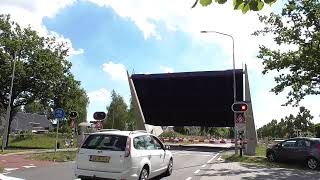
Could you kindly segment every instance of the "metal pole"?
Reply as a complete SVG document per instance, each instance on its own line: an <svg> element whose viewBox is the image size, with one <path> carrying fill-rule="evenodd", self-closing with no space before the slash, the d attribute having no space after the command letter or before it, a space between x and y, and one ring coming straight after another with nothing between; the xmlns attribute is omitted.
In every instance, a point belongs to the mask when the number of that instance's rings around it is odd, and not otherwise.
<svg viewBox="0 0 320 180"><path fill-rule="evenodd" d="M211 31L211 30L209 31L201 31L201 33L216 33L218 34L227 36L231 38L232 40L233 59L233 98L235 104L236 101L236 83L235 66L235 44L234 39L232 35L216 31ZM237 135L237 131L235 127L234 128L235 145L235 154L238 154L238 149L237 144L238 146L237 142L238 144ZM234 123L236 119L236 113L234 113Z"/></svg>
<svg viewBox="0 0 320 180"><path fill-rule="evenodd" d="M7 144L7 139L8 141L7 137L9 133L9 124L11 112L11 108L12 96L13 86L15 75L16 59L16 53L14 54L13 63L13 68L12 73L11 84L9 98L8 107L7 105L6 119L4 129L2 145L2 152L3 152Z"/></svg>
<svg viewBox="0 0 320 180"><path fill-rule="evenodd" d="M58 136L59 122L61 120L57 119L57 126L56 135L55 146L54 157L55 157L57 149L58 141Z"/></svg>
<svg viewBox="0 0 320 180"><path fill-rule="evenodd" d="M113 117L112 115L113 119L112 128L113 130L114 124L114 108L113 110Z"/></svg>

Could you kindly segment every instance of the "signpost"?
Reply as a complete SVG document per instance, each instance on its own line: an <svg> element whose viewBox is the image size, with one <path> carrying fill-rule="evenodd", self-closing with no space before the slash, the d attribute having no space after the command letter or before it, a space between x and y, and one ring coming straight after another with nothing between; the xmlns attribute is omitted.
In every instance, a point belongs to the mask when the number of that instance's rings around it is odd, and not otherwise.
<svg viewBox="0 0 320 180"><path fill-rule="evenodd" d="M71 121L70 125L72 129L71 142L70 146L72 147L73 145L74 133L75 135L76 129L76 120L78 116L78 113L75 111L71 111L69 116Z"/></svg>
<svg viewBox="0 0 320 180"><path fill-rule="evenodd" d="M55 145L54 158L57 150L58 142L58 133L59 125L59 121L64 118L65 114L64 110L61 108L59 108L55 110L54 113L54 117L56 118L57 122L56 138Z"/></svg>
<svg viewBox="0 0 320 180"><path fill-rule="evenodd" d="M95 112L93 116L96 121L95 128L99 130L102 129L103 129L103 123L102 123L103 121L106 117L106 113L104 112Z"/></svg>
<svg viewBox="0 0 320 180"><path fill-rule="evenodd" d="M239 133L240 145L240 156L242 157L243 142L244 134L244 133L246 129L246 121L244 115L244 113L236 113L236 120L235 125L237 129L238 135Z"/></svg>

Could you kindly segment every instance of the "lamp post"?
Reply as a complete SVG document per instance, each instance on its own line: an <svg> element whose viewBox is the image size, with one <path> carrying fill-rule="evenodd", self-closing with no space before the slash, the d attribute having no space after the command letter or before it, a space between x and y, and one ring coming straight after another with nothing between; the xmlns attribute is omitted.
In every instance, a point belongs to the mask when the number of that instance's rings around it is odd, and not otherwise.
<svg viewBox="0 0 320 180"><path fill-rule="evenodd" d="M2 144L2 152L3 152L7 144L7 138L9 131L10 133L9 126L9 122L11 113L11 109L12 95L14 79L15 75L16 59L16 53L14 54L13 63L13 67L12 71L11 84L9 98L6 114L6 118L5 121L3 137Z"/></svg>
<svg viewBox="0 0 320 180"><path fill-rule="evenodd" d="M234 45L234 37L232 35L216 31L215 31L209 30L211 31L199 31L202 33L214 33L230 37L232 40L233 59L233 98L235 104L236 101L236 84L235 67L235 57L234 48L235 50ZM238 153L237 146L237 134L235 126L234 128L235 144L235 151L236 155ZM236 114L234 111L234 123L236 119Z"/></svg>

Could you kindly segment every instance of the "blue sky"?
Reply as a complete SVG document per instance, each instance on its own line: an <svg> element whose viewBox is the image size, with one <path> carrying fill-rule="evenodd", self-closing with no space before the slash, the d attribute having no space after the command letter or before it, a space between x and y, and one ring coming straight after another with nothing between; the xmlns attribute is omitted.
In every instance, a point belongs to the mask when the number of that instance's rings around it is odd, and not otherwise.
<svg viewBox="0 0 320 180"><path fill-rule="evenodd" d="M92 120L92 114L96 111L106 110L106 106L110 103L110 93L113 89L129 101L130 93L125 71L140 73L154 73L196 71L223 70L232 68L232 48L231 40L227 37L214 34L201 35L199 30L213 30L228 33L234 36L236 43L235 47L237 67L241 68L244 63L248 64L255 121L258 128L275 118L279 119L291 113L296 113L297 108L280 106L285 102L285 93L277 96L269 92L274 84L273 79L274 73L264 76L260 73L262 69L261 60L256 58L259 44L274 46L271 37L259 38L250 35L253 31L262 27L258 20L257 13L251 12L244 15L239 11L232 10L231 3L220 5L215 4L207 8L199 7L190 10L193 0L179 0L175 1L165 0L154 1L146 0L118 0L114 1L108 0L57 0L45 1L37 0L31 1L27 4L16 0L1 3L0 10L6 13L10 13L14 19L23 25L31 24L41 35L56 35L59 40L69 42L71 53L69 59L73 64L72 71L78 80L82 81L82 86L87 92L90 99L90 104L88 108L88 120ZM319 113L317 109L320 97L309 97L301 103L313 112L315 122L319 122ZM259 13L266 14L274 11L278 12L285 1L279 0L272 8L267 6ZM280 47L285 49L291 47Z"/></svg>

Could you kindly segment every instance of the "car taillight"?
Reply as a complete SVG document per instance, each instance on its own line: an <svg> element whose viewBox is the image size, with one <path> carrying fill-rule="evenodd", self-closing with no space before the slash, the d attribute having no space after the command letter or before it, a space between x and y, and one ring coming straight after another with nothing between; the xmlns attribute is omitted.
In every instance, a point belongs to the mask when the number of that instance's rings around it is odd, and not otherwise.
<svg viewBox="0 0 320 180"><path fill-rule="evenodd" d="M128 136L127 140L125 152L125 157L129 157L131 153L131 138L129 137Z"/></svg>

